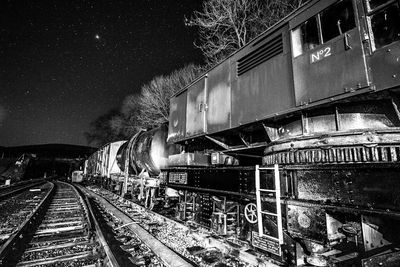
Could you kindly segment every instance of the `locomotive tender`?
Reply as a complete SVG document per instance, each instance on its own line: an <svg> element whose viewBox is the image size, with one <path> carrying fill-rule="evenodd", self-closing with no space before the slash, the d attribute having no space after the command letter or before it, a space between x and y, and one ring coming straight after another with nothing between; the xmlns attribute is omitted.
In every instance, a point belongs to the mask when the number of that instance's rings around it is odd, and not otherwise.
<svg viewBox="0 0 400 267"><path fill-rule="evenodd" d="M250 43L173 96L171 100L168 133L165 125L151 131L138 133L119 151L121 167L130 154L130 167L138 173L142 169L147 169L153 178L161 180L161 184L178 191L177 218L204 226L240 245L248 243L278 262L290 266L314 265L319 266L400 266L400 260L400 108L400 0L322 0L308 2L262 34Z"/></svg>

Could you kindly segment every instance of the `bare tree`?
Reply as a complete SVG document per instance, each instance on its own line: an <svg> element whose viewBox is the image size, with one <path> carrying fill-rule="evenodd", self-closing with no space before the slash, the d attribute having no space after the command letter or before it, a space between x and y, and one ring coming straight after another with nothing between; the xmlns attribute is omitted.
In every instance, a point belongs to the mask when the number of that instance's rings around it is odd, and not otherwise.
<svg viewBox="0 0 400 267"><path fill-rule="evenodd" d="M117 122L120 121L121 113L116 109L112 109L103 115L99 117L91 123L89 131L84 133L87 140L88 144L94 144L99 146L113 141L125 139L121 135L121 125Z"/></svg>
<svg viewBox="0 0 400 267"><path fill-rule="evenodd" d="M112 141L128 139L141 129L146 129L158 126L168 120L169 112L169 101L171 96L179 90L183 88L196 78L204 69L202 67L192 64L190 64L180 69L175 71L168 75L162 75L154 78L148 83L142 86L140 94L134 94L130 95L125 98L120 110L114 109L99 117L91 123L89 132L84 133L89 144L93 144L102 145Z"/></svg>
<svg viewBox="0 0 400 267"><path fill-rule="evenodd" d="M192 81L203 71L202 67L192 64L190 64L165 76L164 75L155 77L154 79L147 84L143 85L139 101L140 110L139 123L144 128L151 128L168 121L169 113L169 102L172 95L187 85Z"/></svg>
<svg viewBox="0 0 400 267"><path fill-rule="evenodd" d="M140 95L138 94L131 94L133 95L129 95L125 98L121 107L121 113L124 119L123 134L128 137L133 135L141 129L142 127L139 122L140 112L141 107L140 106Z"/></svg>
<svg viewBox="0 0 400 267"><path fill-rule="evenodd" d="M214 64L218 62L245 45L251 40L281 19L297 7L302 4L302 0L206 0L203 4L203 11L195 11L190 19L185 19L186 25L198 27L199 40L194 44L203 52L208 64Z"/></svg>
<svg viewBox="0 0 400 267"><path fill-rule="evenodd" d="M169 87L167 84L169 83L168 79L164 76L157 76L149 83L142 86L141 93L140 105L141 109L141 115L139 118L140 124L147 128L151 128L156 125L158 125L168 120L168 103L169 99L168 94Z"/></svg>

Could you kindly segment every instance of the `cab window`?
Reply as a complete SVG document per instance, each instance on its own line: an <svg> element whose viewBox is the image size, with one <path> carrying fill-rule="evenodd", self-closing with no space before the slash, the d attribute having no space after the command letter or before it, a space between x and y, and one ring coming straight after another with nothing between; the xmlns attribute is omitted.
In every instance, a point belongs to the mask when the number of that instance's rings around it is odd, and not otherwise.
<svg viewBox="0 0 400 267"><path fill-rule="evenodd" d="M296 28L292 32L292 36L293 56L295 57L317 46L326 42L354 28L355 28L355 21L354 12L351 0L344 0L331 6L321 12L308 20Z"/></svg>
<svg viewBox="0 0 400 267"><path fill-rule="evenodd" d="M400 7L398 1L378 0L369 0L367 3L369 12L370 22L372 30L373 36L373 44L376 50L377 49L384 46L394 42L400 40Z"/></svg>
<svg viewBox="0 0 400 267"><path fill-rule="evenodd" d="M322 31L323 41L326 42L354 28L355 24L354 13L352 3L350 0L346 0L348 1L343 1L330 7L321 13L320 17L321 19L321 25Z"/></svg>
<svg viewBox="0 0 400 267"><path fill-rule="evenodd" d="M294 55L296 56L315 47L320 44L318 32L318 28L317 19L316 17L313 17L308 20L295 29L292 34L293 47Z"/></svg>

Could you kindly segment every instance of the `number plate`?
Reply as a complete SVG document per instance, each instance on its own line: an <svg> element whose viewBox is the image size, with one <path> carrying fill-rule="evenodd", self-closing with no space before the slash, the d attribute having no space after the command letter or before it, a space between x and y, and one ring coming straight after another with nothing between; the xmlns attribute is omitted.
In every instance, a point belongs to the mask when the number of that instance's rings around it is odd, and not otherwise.
<svg viewBox="0 0 400 267"><path fill-rule="evenodd" d="M169 175L169 180L168 178L169 183L180 184L187 184L187 173L185 172L170 172Z"/></svg>
<svg viewBox="0 0 400 267"><path fill-rule="evenodd" d="M325 47L316 51L311 54L310 55L310 60L311 64L314 63L315 63L327 57L331 56L332 52L331 46L326 46L328 47Z"/></svg>
<svg viewBox="0 0 400 267"><path fill-rule="evenodd" d="M280 256L281 254L280 248L279 241L271 239L266 236L260 237L258 233L253 231L252 234L252 245L256 247L274 254Z"/></svg>

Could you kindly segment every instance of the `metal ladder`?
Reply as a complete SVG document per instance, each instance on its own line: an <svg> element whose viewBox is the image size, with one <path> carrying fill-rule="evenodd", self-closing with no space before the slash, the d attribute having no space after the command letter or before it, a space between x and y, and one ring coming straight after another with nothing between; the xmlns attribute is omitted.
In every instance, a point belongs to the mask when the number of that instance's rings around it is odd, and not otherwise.
<svg viewBox="0 0 400 267"><path fill-rule="evenodd" d="M266 238L279 243L279 247L283 242L283 229L282 224L281 201L281 195L280 180L278 164L275 164L274 167L259 167L259 165L256 165L255 173L256 185L256 198L257 210L258 226L259 234L260 238ZM264 233L262 215L266 215L277 218L278 237L272 236ZM273 171L274 175L274 179L275 189L261 188L260 185L260 171L264 170ZM266 210L262 210L262 203L263 201L261 197L262 193L271 193L275 195L276 207L276 213L271 212ZM281 256L281 251L279 248L279 256Z"/></svg>

